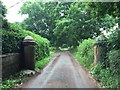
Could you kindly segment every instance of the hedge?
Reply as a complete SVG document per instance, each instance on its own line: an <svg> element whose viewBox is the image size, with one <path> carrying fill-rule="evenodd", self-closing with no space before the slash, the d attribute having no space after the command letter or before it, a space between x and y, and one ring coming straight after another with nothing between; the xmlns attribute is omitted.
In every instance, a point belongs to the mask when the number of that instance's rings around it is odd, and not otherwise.
<svg viewBox="0 0 120 90"><path fill-rule="evenodd" d="M79 44L78 48L77 49L76 56L77 58L80 62L80 64L88 69L89 69L89 70L96 80L102 84L103 87L104 85L104 87L109 89L114 88L120 88L120 77L119 79L120 75L120 56L119 52L120 54L120 49L115 48L113 49L114 48L108 49L111 51L109 51L106 49L104 57L106 58L100 63L94 66L94 65L91 64L94 62L94 55L93 51L94 53L93 42L96 41L92 39L88 39L86 40L85 40L80 43ZM107 63L108 65L107 64L105 68L103 63ZM105 46L108 48L111 47L109 46ZM110 41L112 42L112 40ZM114 44L110 44L112 45ZM111 46L112 47L114 46Z"/></svg>
<svg viewBox="0 0 120 90"><path fill-rule="evenodd" d="M39 60L44 58L44 57L49 55L49 41L45 38L41 37L41 36L26 30L21 29L20 27L14 24L11 24L10 30L9 28L8 30L4 29L2 31L2 54L13 53L18 53L22 52L23 48L23 40L26 36L30 35L29 36L33 37L33 38L36 42L35 49L36 47L35 53L36 51L36 60Z"/></svg>
<svg viewBox="0 0 120 90"><path fill-rule="evenodd" d="M89 69L91 65L94 61L94 54L93 50L94 52L93 47L93 42L96 40L92 39L88 38L90 39L85 40L80 43L79 42L79 46L77 48L76 56L79 61L81 64L82 65L87 68Z"/></svg>

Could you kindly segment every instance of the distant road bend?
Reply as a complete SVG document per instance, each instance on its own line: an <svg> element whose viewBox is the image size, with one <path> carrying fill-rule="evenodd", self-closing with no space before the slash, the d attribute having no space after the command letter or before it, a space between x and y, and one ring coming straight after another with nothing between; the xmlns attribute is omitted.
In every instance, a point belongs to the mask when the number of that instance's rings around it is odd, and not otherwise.
<svg viewBox="0 0 120 90"><path fill-rule="evenodd" d="M67 52L59 52L61 53L57 53L55 56L43 70L42 73L32 78L19 87L19 88L23 89L21 88L98 88L95 81L91 78L89 74L80 66L79 62L75 60L71 53Z"/></svg>

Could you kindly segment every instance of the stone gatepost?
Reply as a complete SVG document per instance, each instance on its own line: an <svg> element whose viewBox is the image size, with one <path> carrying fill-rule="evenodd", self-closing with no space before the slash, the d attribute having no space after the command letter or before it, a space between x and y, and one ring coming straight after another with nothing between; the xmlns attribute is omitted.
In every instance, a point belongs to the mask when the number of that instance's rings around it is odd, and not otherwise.
<svg viewBox="0 0 120 90"><path fill-rule="evenodd" d="M106 56L106 50L107 38L103 35L100 36L96 38L96 42L94 44L94 65L98 64L99 63L103 62L103 61Z"/></svg>
<svg viewBox="0 0 120 90"><path fill-rule="evenodd" d="M26 36L23 41L24 47L24 55L25 65L25 69L27 69L34 70L35 68L35 59L34 61L35 55L35 42L31 36Z"/></svg>

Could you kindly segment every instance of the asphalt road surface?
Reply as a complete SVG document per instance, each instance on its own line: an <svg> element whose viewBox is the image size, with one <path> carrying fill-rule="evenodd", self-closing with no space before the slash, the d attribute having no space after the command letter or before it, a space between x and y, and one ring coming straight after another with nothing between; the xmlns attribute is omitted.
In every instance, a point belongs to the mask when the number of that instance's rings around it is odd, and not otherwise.
<svg viewBox="0 0 120 90"><path fill-rule="evenodd" d="M43 70L42 73L34 77L27 81L22 85L19 88L48 88L98 88L95 81L94 81L88 73L89 72L87 72L82 68L77 60L75 60L72 54L68 52L59 52L61 53L57 53L55 56Z"/></svg>

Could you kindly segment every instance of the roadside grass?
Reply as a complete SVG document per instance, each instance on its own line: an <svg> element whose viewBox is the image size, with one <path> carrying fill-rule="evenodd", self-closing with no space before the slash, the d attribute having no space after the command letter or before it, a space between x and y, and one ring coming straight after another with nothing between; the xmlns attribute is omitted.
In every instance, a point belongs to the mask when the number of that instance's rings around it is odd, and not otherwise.
<svg viewBox="0 0 120 90"><path fill-rule="evenodd" d="M51 59L52 57L53 56L49 56L41 60L36 61L35 65L35 69L40 69L40 70L44 68L48 63Z"/></svg>

